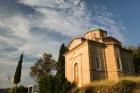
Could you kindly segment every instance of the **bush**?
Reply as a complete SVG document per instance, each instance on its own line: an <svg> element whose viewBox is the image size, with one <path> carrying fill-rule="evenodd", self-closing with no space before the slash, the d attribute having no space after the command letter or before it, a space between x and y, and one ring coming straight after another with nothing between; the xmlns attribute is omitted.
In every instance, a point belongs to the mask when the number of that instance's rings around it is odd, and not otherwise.
<svg viewBox="0 0 140 93"><path fill-rule="evenodd" d="M78 91L81 91L77 93L140 93L139 90L140 92L139 88L140 90L140 84L139 79L136 78L138 77L133 77L133 79L129 78L125 78L121 79L118 81L113 81L115 82L111 81L104 81L94 82L88 85L78 89L80 90Z"/></svg>
<svg viewBox="0 0 140 93"><path fill-rule="evenodd" d="M17 87L14 87L7 92L10 93L16 93L14 92L19 93L28 93L28 88L27 88L23 86L18 86L20 87L15 88Z"/></svg>
<svg viewBox="0 0 140 93"><path fill-rule="evenodd" d="M75 84L74 83L70 83L69 80L68 82L66 78L63 78L63 79L59 77L50 75L46 75L41 77L38 79L38 81L40 93L67 93L67 92L72 90L75 86Z"/></svg>
<svg viewBox="0 0 140 93"><path fill-rule="evenodd" d="M122 80L117 84L123 85L127 87L131 87L131 88L136 86L136 83L132 81L128 80Z"/></svg>

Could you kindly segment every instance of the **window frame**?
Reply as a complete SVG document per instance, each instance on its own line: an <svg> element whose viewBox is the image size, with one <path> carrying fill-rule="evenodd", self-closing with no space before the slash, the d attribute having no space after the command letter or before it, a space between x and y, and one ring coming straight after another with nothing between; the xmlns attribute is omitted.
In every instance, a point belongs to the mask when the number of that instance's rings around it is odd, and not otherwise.
<svg viewBox="0 0 140 93"><path fill-rule="evenodd" d="M100 71L102 69L102 63L101 63L101 60L99 56L97 56L95 57L95 66L96 66L96 70ZM99 66L97 66L99 64ZM97 60L98 59L98 61ZM97 62L99 62L97 63Z"/></svg>
<svg viewBox="0 0 140 93"><path fill-rule="evenodd" d="M74 72L73 74L74 82L78 84L79 82L79 65L76 61L76 63L74 63L73 73ZM76 68L77 66L77 72L75 72L76 70L75 66ZM76 80L77 77L78 80Z"/></svg>
<svg viewBox="0 0 140 93"><path fill-rule="evenodd" d="M128 73L132 72L130 70L129 61L126 62L127 66L127 73Z"/></svg>
<svg viewBox="0 0 140 93"><path fill-rule="evenodd" d="M117 62L117 67L118 71L122 71L122 62L120 57L117 57L116 64ZM119 65L119 69L118 67Z"/></svg>

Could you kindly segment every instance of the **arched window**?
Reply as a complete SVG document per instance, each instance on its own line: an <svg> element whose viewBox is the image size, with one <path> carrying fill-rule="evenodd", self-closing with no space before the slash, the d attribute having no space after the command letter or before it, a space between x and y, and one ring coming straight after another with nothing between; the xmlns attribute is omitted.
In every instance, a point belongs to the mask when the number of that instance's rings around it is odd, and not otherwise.
<svg viewBox="0 0 140 93"><path fill-rule="evenodd" d="M79 64L75 63L74 68L74 81L75 83L79 83L79 74L78 65Z"/></svg>

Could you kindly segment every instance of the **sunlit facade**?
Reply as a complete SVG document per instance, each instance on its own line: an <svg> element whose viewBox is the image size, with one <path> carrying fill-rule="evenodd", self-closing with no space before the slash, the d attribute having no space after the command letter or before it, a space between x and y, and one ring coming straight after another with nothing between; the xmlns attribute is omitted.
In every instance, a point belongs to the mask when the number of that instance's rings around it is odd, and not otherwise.
<svg viewBox="0 0 140 93"><path fill-rule="evenodd" d="M79 85L77 86L82 86L88 84L93 81L96 80L102 80L107 79L112 80L116 80L121 77L123 77L129 75L133 75L135 74L133 62L132 57L132 53L130 50L126 49L121 46L121 42L116 39L113 37L111 37L107 36L107 32L101 29L96 29L94 30L88 31L84 36L79 38L75 38L69 43L68 47L69 51L65 53L65 75L68 80L72 82L75 82Z"/></svg>

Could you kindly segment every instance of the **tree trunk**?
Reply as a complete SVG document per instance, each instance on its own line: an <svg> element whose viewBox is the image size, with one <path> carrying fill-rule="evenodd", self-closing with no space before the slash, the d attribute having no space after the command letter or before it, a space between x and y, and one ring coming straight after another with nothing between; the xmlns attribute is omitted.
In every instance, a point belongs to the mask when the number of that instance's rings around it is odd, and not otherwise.
<svg viewBox="0 0 140 93"><path fill-rule="evenodd" d="M15 93L17 93L17 84L15 84Z"/></svg>

